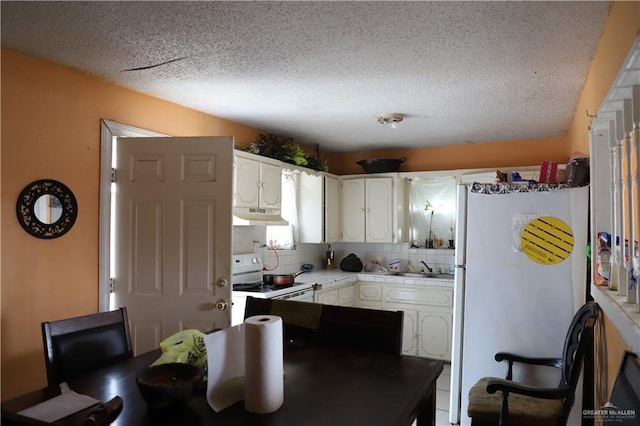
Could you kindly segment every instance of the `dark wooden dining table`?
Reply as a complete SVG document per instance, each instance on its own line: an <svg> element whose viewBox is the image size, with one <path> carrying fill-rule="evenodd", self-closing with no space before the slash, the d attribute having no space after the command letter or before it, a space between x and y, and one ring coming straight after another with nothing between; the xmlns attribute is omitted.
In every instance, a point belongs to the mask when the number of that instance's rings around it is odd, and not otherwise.
<svg viewBox="0 0 640 426"><path fill-rule="evenodd" d="M117 395L123 398L123 410L113 424L121 426L203 425L290 426L294 425L321 426L409 425L415 417L420 425L435 425L436 380L443 370L443 361L407 356L399 356L373 352L366 352L336 347L314 345L298 350L285 350L284 357L285 378L285 399L282 407L270 414L254 414L246 411L242 400L216 414L207 403L205 390L198 390L187 406L158 412L148 409L136 385L135 375L159 357L159 350L148 352L68 381L70 389L81 394L85 394L102 401L107 401ZM17 412L60 394L58 387L46 387L1 403L3 425L31 424ZM81 425L90 408L54 423L61 426Z"/></svg>

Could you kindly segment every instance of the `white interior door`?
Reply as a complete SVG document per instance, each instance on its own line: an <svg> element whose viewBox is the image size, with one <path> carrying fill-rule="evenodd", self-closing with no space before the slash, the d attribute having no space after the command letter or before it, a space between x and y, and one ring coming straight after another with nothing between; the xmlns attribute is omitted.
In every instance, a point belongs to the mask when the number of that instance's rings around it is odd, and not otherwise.
<svg viewBox="0 0 640 426"><path fill-rule="evenodd" d="M189 137L185 138L132 138L118 139L116 167L114 300L116 307L127 306L135 352L140 353L156 348L163 339L183 329L195 328L205 331L215 328L224 328L230 325L231 276L232 184L233 138L229 137L212 137L204 138Z"/></svg>

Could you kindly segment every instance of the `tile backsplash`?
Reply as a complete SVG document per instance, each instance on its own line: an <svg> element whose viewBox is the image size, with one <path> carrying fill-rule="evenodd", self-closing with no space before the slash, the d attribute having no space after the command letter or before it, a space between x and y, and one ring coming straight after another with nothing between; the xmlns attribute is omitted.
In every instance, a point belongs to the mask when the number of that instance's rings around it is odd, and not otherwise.
<svg viewBox="0 0 640 426"><path fill-rule="evenodd" d="M389 261L396 260L400 260L399 271L407 271L410 263L417 272L425 268L420 261L426 262L435 272L448 272L454 265L454 249L438 249L410 248L409 243L397 244L348 243L336 243L331 245L335 252L336 262L338 265L340 260L350 253L355 253L362 261L365 266L368 262L379 261L384 268L388 267Z"/></svg>
<svg viewBox="0 0 640 426"><path fill-rule="evenodd" d="M454 266L454 249L438 249L410 248L409 243L397 244L359 243L332 243L331 247L335 254L335 260L336 268L339 268L339 261L351 253L355 253L362 261L364 265L373 261L379 261L382 266L387 267L390 260L400 260L399 271L407 271L409 263L418 271L425 269L421 262L425 262L436 272L449 272ZM234 227L233 238L233 254L255 252L262 258L266 268L271 269L276 273L292 273L300 270L302 263L313 263L316 269L322 269L328 244L299 244L296 250L278 250L277 254L264 245L264 227Z"/></svg>

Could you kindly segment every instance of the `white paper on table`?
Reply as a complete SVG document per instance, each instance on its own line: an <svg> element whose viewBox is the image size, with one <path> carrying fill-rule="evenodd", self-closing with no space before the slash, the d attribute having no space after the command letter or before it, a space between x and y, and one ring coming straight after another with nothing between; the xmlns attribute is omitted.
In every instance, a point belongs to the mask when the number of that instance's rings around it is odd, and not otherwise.
<svg viewBox="0 0 640 426"><path fill-rule="evenodd" d="M216 412L220 411L239 401L244 399L245 363L244 323L236 326L228 328L206 335L205 339L208 361L207 396L208 405Z"/></svg>
<svg viewBox="0 0 640 426"><path fill-rule="evenodd" d="M18 412L17 414L45 422L51 423L95 405L99 404L101 401L86 395L79 394L69 389L67 383L61 383L60 388L62 393L58 396Z"/></svg>

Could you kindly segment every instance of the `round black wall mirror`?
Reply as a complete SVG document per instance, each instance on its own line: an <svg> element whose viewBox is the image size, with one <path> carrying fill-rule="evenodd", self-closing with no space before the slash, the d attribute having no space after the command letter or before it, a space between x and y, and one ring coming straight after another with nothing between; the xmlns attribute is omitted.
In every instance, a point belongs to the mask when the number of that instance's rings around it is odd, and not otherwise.
<svg viewBox="0 0 640 426"><path fill-rule="evenodd" d="M37 238L50 239L59 237L67 233L76 221L78 209L76 198L70 189L62 183L52 179L43 179L32 182L23 189L18 198L16 209L18 220L21 225L28 233Z"/></svg>

